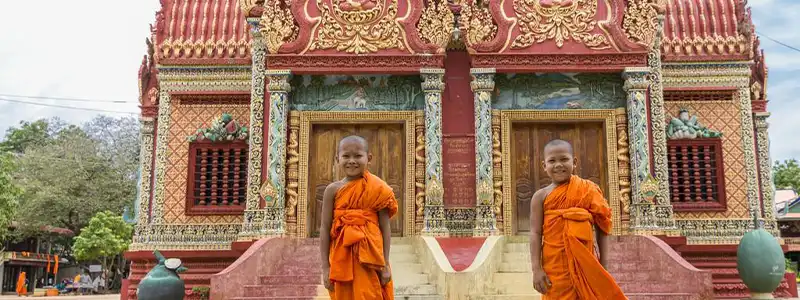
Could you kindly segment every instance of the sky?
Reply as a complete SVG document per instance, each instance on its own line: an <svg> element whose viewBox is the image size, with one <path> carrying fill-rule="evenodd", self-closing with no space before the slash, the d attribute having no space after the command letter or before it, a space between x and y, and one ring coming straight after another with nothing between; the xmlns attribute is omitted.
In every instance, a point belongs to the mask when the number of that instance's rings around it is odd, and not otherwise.
<svg viewBox="0 0 800 300"><path fill-rule="evenodd" d="M4 1L0 6L0 87L0 98L40 103L111 111L115 113L38 106L0 100L0 135L23 120L29 121L57 116L71 123L81 123L99 114L136 116L138 111L137 72L146 49L145 38L149 36L149 27L159 6L159 0L114 1L102 0L40 0L36 1ZM770 69L767 94L769 99L771 151L773 161L800 157L800 143L796 139L796 131L800 126L800 99L794 96L800 95L800 81L795 78L800 70L800 50L793 50L770 40L767 36L800 49L800 0L750 0L756 30L762 34L761 45L766 53L767 64ZM128 102L122 103L74 102L70 101L12 97L6 95L74 98ZM108 2L115 2L113 10Z"/></svg>

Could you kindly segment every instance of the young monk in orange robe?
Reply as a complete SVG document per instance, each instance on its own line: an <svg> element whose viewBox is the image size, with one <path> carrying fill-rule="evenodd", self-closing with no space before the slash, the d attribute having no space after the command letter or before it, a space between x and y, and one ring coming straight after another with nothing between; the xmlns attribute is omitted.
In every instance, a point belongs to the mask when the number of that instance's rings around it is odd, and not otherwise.
<svg viewBox="0 0 800 300"><path fill-rule="evenodd" d="M18 277L18 280L16 286L16 293L20 296L27 295L26 273L27 272L21 272Z"/></svg>
<svg viewBox="0 0 800 300"><path fill-rule="evenodd" d="M340 140L336 161L346 175L345 179L329 184L324 192L321 223L321 253L323 264L323 283L328 290L331 300L352 300L393 299L394 294L389 263L389 256L391 233L389 220L398 211L398 205L391 188L382 180L365 169L371 158L366 140L357 136L350 136Z"/></svg>
<svg viewBox="0 0 800 300"><path fill-rule="evenodd" d="M599 187L594 183L572 174L577 162L571 144L562 140L554 140L545 145L543 166L552 183L534 194L531 204L531 258L534 288L542 294L544 300L604 300L627 299L611 275L605 270L606 248L606 236L611 230L611 212ZM597 235L600 260L594 254L593 225L597 227Z"/></svg>

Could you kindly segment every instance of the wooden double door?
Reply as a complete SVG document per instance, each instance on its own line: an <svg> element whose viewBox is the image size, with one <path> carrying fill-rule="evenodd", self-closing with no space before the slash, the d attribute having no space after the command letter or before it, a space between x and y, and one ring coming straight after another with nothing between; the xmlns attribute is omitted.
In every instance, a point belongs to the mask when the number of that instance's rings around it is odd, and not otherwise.
<svg viewBox="0 0 800 300"><path fill-rule="evenodd" d="M380 177L392 187L399 206L398 212L391 220L392 236L402 236L404 220L404 187L405 180L412 180L404 178L406 165L405 160L405 133L404 124L313 124L309 141L308 208L308 228L310 236L316 237L320 236L321 213L323 194L327 185L343 178L342 172L336 164L335 159L339 141L343 138L350 135L358 135L366 139L373 157L367 169L373 174Z"/></svg>
<svg viewBox="0 0 800 300"><path fill-rule="evenodd" d="M530 205L533 194L539 189L545 187L551 183L542 166L544 146L553 139L561 139L572 143L575 156L578 161L574 174L597 183L601 188L608 199L607 159L606 140L603 123L599 122L582 122L580 123L513 123L510 137L511 153L510 158L512 185L512 199L515 203L515 226L517 234L525 235L530 234Z"/></svg>

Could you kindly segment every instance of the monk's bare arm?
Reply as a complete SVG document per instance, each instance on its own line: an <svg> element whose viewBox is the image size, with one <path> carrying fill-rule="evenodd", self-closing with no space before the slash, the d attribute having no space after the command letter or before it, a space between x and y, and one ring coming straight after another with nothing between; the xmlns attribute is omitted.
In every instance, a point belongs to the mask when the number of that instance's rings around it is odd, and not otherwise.
<svg viewBox="0 0 800 300"><path fill-rule="evenodd" d="M531 223L530 225L531 231L530 246L530 250L532 269L533 273L543 272L541 261L542 247L542 243L543 219L544 215L543 208L543 204L546 193L544 189L538 191L533 195L530 208Z"/></svg>
<svg viewBox="0 0 800 300"><path fill-rule="evenodd" d="M379 226L382 234L383 244L384 259L386 263L386 266L389 266L389 257L391 245L391 229L389 213L388 209L383 209L379 211Z"/></svg>
<svg viewBox="0 0 800 300"><path fill-rule="evenodd" d="M602 266L607 269L607 249L608 241L607 234L600 229L599 227L595 226L596 238L597 238L599 255L599 260Z"/></svg>
<svg viewBox="0 0 800 300"><path fill-rule="evenodd" d="M321 216L320 235L320 249L322 265L325 270L330 269L330 263L329 259L331 238L330 237L330 232L332 224L333 213L335 197L336 193L341 186L340 182L334 182L327 186L324 192Z"/></svg>

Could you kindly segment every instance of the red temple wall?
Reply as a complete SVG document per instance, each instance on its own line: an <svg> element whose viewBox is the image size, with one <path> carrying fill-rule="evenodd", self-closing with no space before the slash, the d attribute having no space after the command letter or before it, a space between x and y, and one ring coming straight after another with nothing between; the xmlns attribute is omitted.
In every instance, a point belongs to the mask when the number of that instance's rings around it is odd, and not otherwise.
<svg viewBox="0 0 800 300"><path fill-rule="evenodd" d="M448 52L445 62L445 73L444 78L446 86L442 101L442 139L444 200L445 206L449 208L460 207L474 207L476 202L475 183L475 148L474 125L474 109L473 96L470 86L471 79L469 58L466 52Z"/></svg>

